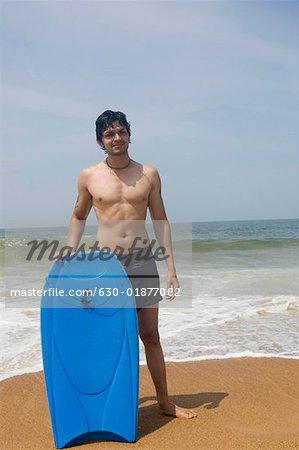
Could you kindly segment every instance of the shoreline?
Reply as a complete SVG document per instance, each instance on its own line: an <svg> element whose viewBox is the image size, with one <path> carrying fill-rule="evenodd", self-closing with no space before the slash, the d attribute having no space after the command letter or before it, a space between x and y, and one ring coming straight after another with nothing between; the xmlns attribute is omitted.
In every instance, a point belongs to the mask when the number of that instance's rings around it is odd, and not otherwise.
<svg viewBox="0 0 299 450"><path fill-rule="evenodd" d="M247 355L237 355L235 356L231 354L230 355L220 356L216 356L212 355L211 357L200 357L192 359L169 359L165 358L165 362L168 364L186 363L195 362L216 361L229 360L237 360L246 358L251 359L275 359L292 360L299 361L299 356L291 356L277 355L271 354L267 355L265 354L251 355L245 354ZM12 378L30 374L34 375L35 374L44 371L40 368L35 370L28 369L28 371L18 373L14 374L4 375L4 378L0 378L0 385L4 381ZM147 365L146 361L139 361L139 366L145 366Z"/></svg>
<svg viewBox="0 0 299 450"><path fill-rule="evenodd" d="M176 449L189 448L229 450L234 449L297 449L299 442L299 382L298 373L299 363L297 359L281 357L243 357L233 358L180 362L166 362L170 398L181 406L194 409L199 416L194 420L177 419L159 414L156 405L154 388L146 365L140 365L138 440L135 444L126 444L100 441L84 445L84 449L123 449L143 448ZM2 415L3 421L1 440L3 447L7 450L23 449L38 450L55 449L52 434L44 385L43 372L39 371L10 377L0 382Z"/></svg>

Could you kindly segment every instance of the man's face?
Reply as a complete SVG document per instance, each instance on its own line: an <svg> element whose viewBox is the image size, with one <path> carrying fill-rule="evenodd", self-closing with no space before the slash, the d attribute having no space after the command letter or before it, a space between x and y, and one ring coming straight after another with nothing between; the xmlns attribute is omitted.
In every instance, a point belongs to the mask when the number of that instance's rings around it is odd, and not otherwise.
<svg viewBox="0 0 299 450"><path fill-rule="evenodd" d="M101 144L109 154L114 155L120 155L124 154L127 150L129 145L129 136L128 132L124 126L117 121L113 123L111 127L107 128L102 134L102 139Z"/></svg>

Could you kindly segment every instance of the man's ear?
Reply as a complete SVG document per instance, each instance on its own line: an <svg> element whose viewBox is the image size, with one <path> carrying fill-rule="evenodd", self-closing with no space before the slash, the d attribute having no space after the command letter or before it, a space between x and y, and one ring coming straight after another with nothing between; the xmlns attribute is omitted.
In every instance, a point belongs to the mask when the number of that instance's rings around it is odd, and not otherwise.
<svg viewBox="0 0 299 450"><path fill-rule="evenodd" d="M103 151L104 149L104 153L107 154L108 153L103 144L101 140L96 139L96 141L98 144L102 149Z"/></svg>
<svg viewBox="0 0 299 450"><path fill-rule="evenodd" d="M104 149L105 149L103 144L101 140L97 139L96 140L96 141L101 148Z"/></svg>

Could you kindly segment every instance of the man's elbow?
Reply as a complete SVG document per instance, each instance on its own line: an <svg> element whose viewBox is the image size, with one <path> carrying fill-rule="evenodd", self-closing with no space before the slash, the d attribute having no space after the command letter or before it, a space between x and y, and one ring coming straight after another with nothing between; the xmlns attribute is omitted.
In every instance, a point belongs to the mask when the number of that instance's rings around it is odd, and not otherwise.
<svg viewBox="0 0 299 450"><path fill-rule="evenodd" d="M161 221L168 222L168 219L166 213L164 212L155 213L151 212L151 217L152 221Z"/></svg>
<svg viewBox="0 0 299 450"><path fill-rule="evenodd" d="M87 217L82 214L81 214L77 212L73 212L72 216L71 217L71 222L85 222Z"/></svg>

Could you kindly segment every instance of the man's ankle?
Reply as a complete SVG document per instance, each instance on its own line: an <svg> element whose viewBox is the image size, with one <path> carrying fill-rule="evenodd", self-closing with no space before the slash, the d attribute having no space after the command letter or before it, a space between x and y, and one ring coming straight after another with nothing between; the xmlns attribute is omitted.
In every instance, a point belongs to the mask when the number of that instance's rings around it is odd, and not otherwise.
<svg viewBox="0 0 299 450"><path fill-rule="evenodd" d="M169 405L173 405L173 404L168 398L167 400L159 401L158 402L159 407L163 409L164 408L169 407Z"/></svg>

